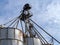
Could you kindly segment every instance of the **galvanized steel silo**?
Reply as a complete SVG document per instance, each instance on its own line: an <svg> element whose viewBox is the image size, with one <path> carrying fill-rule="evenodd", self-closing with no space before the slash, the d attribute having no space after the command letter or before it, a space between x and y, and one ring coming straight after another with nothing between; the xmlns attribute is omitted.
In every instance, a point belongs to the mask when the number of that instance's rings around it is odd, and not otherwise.
<svg viewBox="0 0 60 45"><path fill-rule="evenodd" d="M34 36L34 38L28 37L29 38L25 38L25 45L42 45L42 44L39 38L35 38Z"/></svg>
<svg viewBox="0 0 60 45"><path fill-rule="evenodd" d="M23 35L22 31L21 31L18 29L8 27L6 28L0 28L0 45L23 45Z"/></svg>

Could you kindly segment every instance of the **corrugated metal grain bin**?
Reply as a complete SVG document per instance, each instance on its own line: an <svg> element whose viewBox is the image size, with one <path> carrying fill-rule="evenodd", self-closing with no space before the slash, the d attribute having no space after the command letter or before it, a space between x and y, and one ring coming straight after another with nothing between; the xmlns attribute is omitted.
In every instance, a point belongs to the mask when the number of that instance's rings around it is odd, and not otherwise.
<svg viewBox="0 0 60 45"><path fill-rule="evenodd" d="M25 43L23 44L28 45L42 45L40 40L37 38L25 38Z"/></svg>
<svg viewBox="0 0 60 45"><path fill-rule="evenodd" d="M23 35L22 31L18 29L12 28L8 27L10 28L0 28L0 45L23 45Z"/></svg>

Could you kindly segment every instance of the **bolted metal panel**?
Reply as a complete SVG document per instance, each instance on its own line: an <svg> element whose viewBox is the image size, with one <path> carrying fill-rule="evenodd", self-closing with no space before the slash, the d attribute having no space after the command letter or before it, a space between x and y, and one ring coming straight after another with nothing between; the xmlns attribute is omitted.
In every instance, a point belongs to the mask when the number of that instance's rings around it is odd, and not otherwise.
<svg viewBox="0 0 60 45"><path fill-rule="evenodd" d="M14 29L8 29L8 38L13 38L14 40L14 34L15 36L14 32Z"/></svg>
<svg viewBox="0 0 60 45"><path fill-rule="evenodd" d="M23 34L18 30L15 29L15 39L19 39L20 41L21 37L22 36L24 36L20 34Z"/></svg>
<svg viewBox="0 0 60 45"><path fill-rule="evenodd" d="M8 41L6 40L1 40L1 45L8 45Z"/></svg>
<svg viewBox="0 0 60 45"><path fill-rule="evenodd" d="M12 40L12 45L17 45L17 40Z"/></svg>
<svg viewBox="0 0 60 45"><path fill-rule="evenodd" d="M23 41L22 44L20 40L18 43L18 45L23 45Z"/></svg>
<svg viewBox="0 0 60 45"><path fill-rule="evenodd" d="M28 45L42 45L40 40L37 38L25 38L25 43L23 44Z"/></svg>
<svg viewBox="0 0 60 45"><path fill-rule="evenodd" d="M36 38L34 38L34 45L42 45L40 41L40 39Z"/></svg>
<svg viewBox="0 0 60 45"><path fill-rule="evenodd" d="M2 29L0 30L1 36L0 38L2 38L0 39L7 38L7 29Z"/></svg>
<svg viewBox="0 0 60 45"><path fill-rule="evenodd" d="M27 45L34 45L34 39L32 38L27 38Z"/></svg>

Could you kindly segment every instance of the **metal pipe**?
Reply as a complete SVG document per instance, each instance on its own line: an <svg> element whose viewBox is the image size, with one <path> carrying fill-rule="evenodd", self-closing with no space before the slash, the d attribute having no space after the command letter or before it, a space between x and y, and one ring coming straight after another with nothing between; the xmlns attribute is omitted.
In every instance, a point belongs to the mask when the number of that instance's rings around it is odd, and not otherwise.
<svg viewBox="0 0 60 45"><path fill-rule="evenodd" d="M8 27L12 25L17 19L15 19Z"/></svg>
<svg viewBox="0 0 60 45"><path fill-rule="evenodd" d="M60 42L52 36L47 32L40 26L32 20L30 19L34 24L35 24L47 34L54 39L54 40L60 44Z"/></svg>
<svg viewBox="0 0 60 45"><path fill-rule="evenodd" d="M46 40L38 31L34 26L35 29L38 33L46 42L48 45L48 41L46 41Z"/></svg>
<svg viewBox="0 0 60 45"><path fill-rule="evenodd" d="M38 38L40 39L42 44L45 44L45 43L42 39L38 34L35 29L33 29L35 32L37 34ZM43 41L43 42L42 42ZM44 42L44 43L43 42Z"/></svg>
<svg viewBox="0 0 60 45"><path fill-rule="evenodd" d="M2 25L5 25L18 18L18 17L11 20L4 24Z"/></svg>

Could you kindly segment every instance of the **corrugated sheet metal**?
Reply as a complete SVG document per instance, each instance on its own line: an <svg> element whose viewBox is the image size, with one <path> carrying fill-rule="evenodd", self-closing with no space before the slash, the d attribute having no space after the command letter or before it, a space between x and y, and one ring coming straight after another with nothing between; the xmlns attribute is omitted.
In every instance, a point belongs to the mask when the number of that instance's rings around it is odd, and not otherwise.
<svg viewBox="0 0 60 45"><path fill-rule="evenodd" d="M42 45L40 40L37 38L25 38L25 45Z"/></svg>
<svg viewBox="0 0 60 45"><path fill-rule="evenodd" d="M23 34L20 30L13 28L0 28L0 45L23 45Z"/></svg>

